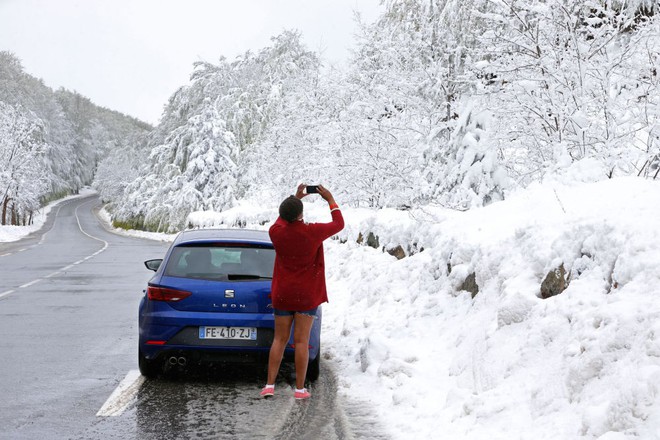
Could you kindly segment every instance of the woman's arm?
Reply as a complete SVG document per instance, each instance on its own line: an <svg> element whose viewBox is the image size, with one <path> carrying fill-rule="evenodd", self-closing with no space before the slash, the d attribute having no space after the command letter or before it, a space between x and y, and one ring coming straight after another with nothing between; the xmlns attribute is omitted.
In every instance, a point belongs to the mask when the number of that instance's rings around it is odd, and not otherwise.
<svg viewBox="0 0 660 440"><path fill-rule="evenodd" d="M324 240L332 236L341 231L344 227L344 221L343 216L331 192L321 185L319 185L318 192L321 197L328 202L329 207L331 211L332 219L331 223L317 223L309 225L315 233L313 234L322 240Z"/></svg>

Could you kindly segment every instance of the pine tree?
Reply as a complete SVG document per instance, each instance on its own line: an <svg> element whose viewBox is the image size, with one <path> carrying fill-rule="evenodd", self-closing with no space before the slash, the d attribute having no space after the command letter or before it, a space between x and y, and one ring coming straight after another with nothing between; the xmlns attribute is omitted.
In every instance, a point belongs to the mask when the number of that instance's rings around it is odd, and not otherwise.
<svg viewBox="0 0 660 440"><path fill-rule="evenodd" d="M469 107L461 110L461 115L447 147L435 150L431 149L427 152L429 162L438 164L429 168L425 177L430 183L434 191L432 198L444 206L454 209L464 210L483 206L496 201L503 200L510 183L506 171L499 163L497 152L493 147L488 138L489 130L488 124L490 117L486 111L478 113Z"/></svg>

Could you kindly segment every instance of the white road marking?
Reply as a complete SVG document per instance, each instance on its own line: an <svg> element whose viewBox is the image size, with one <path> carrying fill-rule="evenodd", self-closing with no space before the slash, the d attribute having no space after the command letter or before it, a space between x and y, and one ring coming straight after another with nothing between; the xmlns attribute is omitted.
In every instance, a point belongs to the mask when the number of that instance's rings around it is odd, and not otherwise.
<svg viewBox="0 0 660 440"><path fill-rule="evenodd" d="M109 246L108 242L100 238L93 236L82 229L78 215L78 209L82 206L86 204L94 201L95 200L90 200L90 202L84 203L77 206L75 210L75 214L78 225L81 232L89 237L93 239L101 242L104 243L104 247L100 250L90 256L90 258L102 252Z"/></svg>
<svg viewBox="0 0 660 440"><path fill-rule="evenodd" d="M0 294L0 298L1 298L10 294L14 292L14 290L11 290L4 292Z"/></svg>
<svg viewBox="0 0 660 440"><path fill-rule="evenodd" d="M29 248L23 248L21 249L20 249L16 252L22 252L28 249Z"/></svg>
<svg viewBox="0 0 660 440"><path fill-rule="evenodd" d="M109 417L120 416L128 407L132 403L145 379L138 370L131 370L112 393L101 408L96 415L98 417Z"/></svg>
<svg viewBox="0 0 660 440"><path fill-rule="evenodd" d="M30 282L24 284L18 287L20 288L24 288L29 287L43 280L41 279L37 279Z"/></svg>

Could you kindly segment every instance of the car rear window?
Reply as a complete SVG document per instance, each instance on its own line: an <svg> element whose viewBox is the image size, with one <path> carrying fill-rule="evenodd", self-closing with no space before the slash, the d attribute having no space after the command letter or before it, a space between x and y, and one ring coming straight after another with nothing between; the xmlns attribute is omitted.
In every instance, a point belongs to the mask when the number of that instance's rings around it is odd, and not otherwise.
<svg viewBox="0 0 660 440"><path fill-rule="evenodd" d="M170 276L189 278L217 280L260 280L272 278L275 253L273 248L257 246L212 243L203 245L182 245L174 248L167 262L164 274Z"/></svg>

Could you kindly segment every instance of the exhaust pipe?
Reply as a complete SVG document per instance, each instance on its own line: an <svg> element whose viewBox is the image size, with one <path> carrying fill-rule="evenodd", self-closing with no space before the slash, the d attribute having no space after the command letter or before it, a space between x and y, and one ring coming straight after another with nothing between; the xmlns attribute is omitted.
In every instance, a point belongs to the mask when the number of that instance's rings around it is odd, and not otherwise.
<svg viewBox="0 0 660 440"><path fill-rule="evenodd" d="M170 367L176 367L174 366L185 367L187 364L187 358L183 356L179 356L179 357L176 356L172 356L168 358L167 362Z"/></svg>

